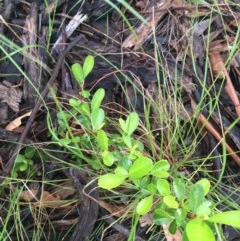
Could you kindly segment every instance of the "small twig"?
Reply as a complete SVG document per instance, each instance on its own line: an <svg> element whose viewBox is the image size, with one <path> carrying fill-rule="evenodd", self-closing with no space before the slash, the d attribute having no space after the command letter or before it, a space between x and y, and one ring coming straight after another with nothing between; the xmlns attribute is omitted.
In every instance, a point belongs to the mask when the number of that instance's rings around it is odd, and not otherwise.
<svg viewBox="0 0 240 241"><path fill-rule="evenodd" d="M11 170L13 166L16 157L20 151L22 147L23 142L25 139L34 121L36 115L42 103L42 102L47 95L49 91L49 89L53 84L58 75L65 57L68 52L81 40L82 36L83 35L79 35L71 42L70 42L68 46L60 55L57 62L51 77L45 87L37 101L35 105L23 131L18 140L18 143L16 147L13 152L12 156L7 163L2 175L0 178L0 183L2 183L6 177L7 177Z"/></svg>

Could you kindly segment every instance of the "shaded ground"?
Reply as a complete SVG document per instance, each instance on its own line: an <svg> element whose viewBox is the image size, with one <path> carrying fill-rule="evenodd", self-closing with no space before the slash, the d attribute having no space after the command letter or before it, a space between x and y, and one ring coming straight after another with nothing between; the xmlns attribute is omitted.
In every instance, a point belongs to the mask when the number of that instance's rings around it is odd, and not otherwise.
<svg viewBox="0 0 240 241"><path fill-rule="evenodd" d="M117 1L111 1L128 19L138 38L129 30L129 26L118 11L103 1L65 1L51 2L48 7L41 1L13 1L7 0L1 3L1 18L0 35L1 39L0 86L0 131L1 183L1 225L8 220L7 232L12 240L33 240L32 236L37 225L35 218L41 214L42 231L39 235L42 240L90 240L90 233L92 240L125 240L129 235L131 221L127 220L120 224L114 224L114 219L105 212L114 213L109 206L95 202L105 197L98 190L94 182L83 191L85 185L91 181L91 175L66 166L63 162L56 162L57 159L75 163L73 157L50 141L46 119L46 110L39 95L44 99L55 125L57 111L52 97L48 92L50 85L54 88L63 105L70 96L78 94L79 88L71 73L69 66L76 62L82 63L89 53L95 57L94 71L87 77L85 88L93 92L100 87L106 89L105 107L109 116L116 117L123 114L126 110L136 110L144 123L145 104L149 102L152 130L162 137L166 134L163 130L175 125L174 120L166 123L166 118L173 118L177 111L182 127L182 137L173 153L166 142L164 155L173 165L181 161L196 160L196 165L203 165L203 169L211 172L215 179L222 177L222 182L230 187L227 191L223 187L220 191L232 197L235 202L239 203L238 193L234 191L239 184L240 146L240 67L239 38L240 7L237 0L230 5L226 3L215 5L189 5L177 0L173 1L130 1L131 5L147 19L145 24ZM30 179L26 188L19 187L19 183L10 184L14 160L17 154L26 152L26 147L31 145L43 149L33 163L36 172ZM9 193L20 192L19 221L26 232L21 232L13 227L15 214L8 215L10 204ZM138 227L136 240L163 240L156 229L146 233L149 227ZM236 232L227 228L225 232L227 240L240 240ZM190 146L194 141L196 144L192 152L183 153L181 145ZM73 26L76 21L68 25L71 19L77 15L86 20ZM190 124L198 107L202 111L198 114L194 126ZM36 210L32 212L26 203L30 201L35 203ZM46 198L40 203L35 200L44 194ZM23 116L21 124L11 121ZM198 132L204 126L196 141L193 133ZM25 174L20 174L19 179L26 180ZM166 116L159 116L160 112L167 112ZM54 179L57 183L49 185L43 182L53 183ZM47 203L55 200L55 205ZM198 176L205 175L203 170ZM61 205L66 200L66 207ZM89 199L88 191L93 198ZM105 229L111 224L111 228Z"/></svg>

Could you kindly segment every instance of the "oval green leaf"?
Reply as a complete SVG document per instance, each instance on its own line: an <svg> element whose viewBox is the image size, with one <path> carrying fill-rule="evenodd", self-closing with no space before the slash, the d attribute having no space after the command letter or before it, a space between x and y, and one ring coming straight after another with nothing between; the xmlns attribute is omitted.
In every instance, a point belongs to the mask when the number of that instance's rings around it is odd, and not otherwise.
<svg viewBox="0 0 240 241"><path fill-rule="evenodd" d="M162 178L167 178L169 176L168 172L170 168L170 165L168 161L166 160L161 160L155 163L151 172L151 174L157 177Z"/></svg>
<svg viewBox="0 0 240 241"><path fill-rule="evenodd" d="M69 104L73 107L79 107L81 103L81 101L77 99L72 98L70 99L69 100Z"/></svg>
<svg viewBox="0 0 240 241"><path fill-rule="evenodd" d="M74 63L71 67L73 74L77 82L81 85L84 83L84 74L82 66L78 63Z"/></svg>
<svg viewBox="0 0 240 241"><path fill-rule="evenodd" d="M204 188L201 186L203 185L195 184L192 188L189 195L188 201L191 211L195 213L197 209L205 200L204 196L205 196L204 192Z"/></svg>
<svg viewBox="0 0 240 241"><path fill-rule="evenodd" d="M123 183L124 183L126 177L121 176L114 174L109 174L111 173L107 174L106 174L100 177L98 181L98 184L100 188L107 189L109 190L115 188L119 186Z"/></svg>
<svg viewBox="0 0 240 241"><path fill-rule="evenodd" d="M168 181L164 179L159 179L157 182L156 187L157 185L157 189L160 195L165 196L170 195L170 185Z"/></svg>
<svg viewBox="0 0 240 241"><path fill-rule="evenodd" d="M28 163L26 162L27 163L23 163L19 166L19 170L22 172L26 171L28 167Z"/></svg>
<svg viewBox="0 0 240 241"><path fill-rule="evenodd" d="M88 116L89 118L90 114L90 110L89 105L87 102L84 102L80 104L79 109L80 113L85 116Z"/></svg>
<svg viewBox="0 0 240 241"><path fill-rule="evenodd" d="M151 196L153 195L149 196L141 200L137 205L136 209L136 213L140 215L144 215L150 211L152 207L153 203L153 196Z"/></svg>
<svg viewBox="0 0 240 241"><path fill-rule="evenodd" d="M184 183L182 182L180 178L174 178L173 183L173 190L175 194L177 199L180 201L182 201L185 197L186 191Z"/></svg>
<svg viewBox="0 0 240 241"><path fill-rule="evenodd" d="M152 184L154 183L149 183L147 186L147 190L153 195L155 195L157 191L156 185Z"/></svg>
<svg viewBox="0 0 240 241"><path fill-rule="evenodd" d="M108 151L104 151L102 154L104 164L107 166L112 166L115 161L115 157L114 157L113 153L112 153Z"/></svg>
<svg viewBox="0 0 240 241"><path fill-rule="evenodd" d="M99 130L102 125L104 121L105 117L105 114L103 109L99 108L97 110L96 108L93 112L92 110L91 119L91 120L93 128L94 131Z"/></svg>
<svg viewBox="0 0 240 241"><path fill-rule="evenodd" d="M128 135L123 135L122 139L125 145L130 149L132 148L132 140L130 136Z"/></svg>
<svg viewBox="0 0 240 241"><path fill-rule="evenodd" d="M94 57L90 55L89 55L85 58L84 62L83 67L84 78L86 78L92 70L94 66Z"/></svg>
<svg viewBox="0 0 240 241"><path fill-rule="evenodd" d="M108 150L108 140L109 140L105 131L101 130L100 129L97 133L96 142L97 140L98 145L102 151L104 151Z"/></svg>
<svg viewBox="0 0 240 241"><path fill-rule="evenodd" d="M176 234L178 226L177 225L177 221L175 220L172 222L171 223L168 229L168 230L172 235Z"/></svg>
<svg viewBox="0 0 240 241"><path fill-rule="evenodd" d="M240 228L240 211L229 211L221 213L215 215L211 217L210 216L210 221L216 223L218 223L232 226L238 228Z"/></svg>
<svg viewBox="0 0 240 241"><path fill-rule="evenodd" d="M126 133L127 129L125 121L121 118L120 117L119 122L120 126L123 132Z"/></svg>
<svg viewBox="0 0 240 241"><path fill-rule="evenodd" d="M142 156L135 160L132 166L130 167L129 172L129 177L132 179L137 179L142 177L148 174L151 170L153 166L153 163L151 159L147 157Z"/></svg>
<svg viewBox="0 0 240 241"><path fill-rule="evenodd" d="M212 202L211 202L207 200L208 201L205 201L197 208L196 213L197 217L202 218L207 218L211 212L211 208L210 208L212 204Z"/></svg>
<svg viewBox="0 0 240 241"><path fill-rule="evenodd" d="M120 166L117 166L115 170L114 171L116 175L123 176L127 177L128 175L128 173L126 169Z"/></svg>
<svg viewBox="0 0 240 241"><path fill-rule="evenodd" d="M59 139L59 144L62 146L67 146L73 141L71 139L67 138L63 138Z"/></svg>
<svg viewBox="0 0 240 241"><path fill-rule="evenodd" d="M101 104L103 99L104 99L105 94L105 90L101 88L99 89L95 92L91 101L91 110L93 111L99 108Z"/></svg>
<svg viewBox="0 0 240 241"><path fill-rule="evenodd" d="M20 154L18 154L15 160L15 164L21 163L26 161L26 157L24 155Z"/></svg>
<svg viewBox="0 0 240 241"><path fill-rule="evenodd" d="M195 185L201 185L202 186L204 190L204 194L207 195L210 189L210 187L211 185L209 180L204 178L204 179L199 180Z"/></svg>
<svg viewBox="0 0 240 241"><path fill-rule="evenodd" d="M162 225L168 223L169 223L174 220L174 216L173 216L166 212L162 209L155 209L153 217L153 223L157 225Z"/></svg>
<svg viewBox="0 0 240 241"><path fill-rule="evenodd" d="M87 98L89 98L90 94L90 92L86 90L83 89L80 93L82 96L82 97Z"/></svg>
<svg viewBox="0 0 240 241"><path fill-rule="evenodd" d="M133 112L132 113L131 112L127 118L126 123L126 130L125 134L130 135L128 136L132 135L132 134L137 128L139 124L139 117L137 113Z"/></svg>
<svg viewBox="0 0 240 241"><path fill-rule="evenodd" d="M188 238L189 241L215 241L214 233L213 232L209 226L205 221L198 219L194 219L187 223L186 228L186 234Z"/></svg>
<svg viewBox="0 0 240 241"><path fill-rule="evenodd" d="M179 206L178 202L176 201L174 196L170 195L166 196L163 197L163 202L170 208L177 209Z"/></svg>

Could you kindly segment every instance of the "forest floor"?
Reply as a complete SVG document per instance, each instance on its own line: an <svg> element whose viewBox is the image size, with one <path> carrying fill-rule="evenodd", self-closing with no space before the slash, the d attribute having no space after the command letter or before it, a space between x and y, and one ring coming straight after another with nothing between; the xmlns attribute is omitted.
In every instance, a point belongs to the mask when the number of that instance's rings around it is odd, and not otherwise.
<svg viewBox="0 0 240 241"><path fill-rule="evenodd" d="M66 0L50 1L42 0L22 1L3 0L0 4L0 180L0 240L100 240L175 241L188 240L184 235L184 224L192 220L191 196L180 198L174 186L179 179L186 189L190 190L193 184L202 179L210 181L211 188L204 200L212 200L211 213L239 209L240 201L239 179L240 149L240 0L227 1L143 0L120 1ZM171 215L160 216L168 219L165 224L154 211L159 205L163 189L158 190L156 175L153 170L159 160L168 162L167 177L160 178L162 182L170 186L169 193L175 192L179 207L186 201L190 207L184 218L183 225L175 222ZM218 226L214 234L216 239L229 241L240 240L240 232L229 226ZM152 202L148 211L139 210L139 202L146 197L152 197ZM137 175L134 165L143 155L146 161ZM125 179L115 183L119 171L127 173ZM166 201L167 210L171 212L174 207ZM113 174L114 180L107 179L107 184L101 182ZM174 224L176 234L167 228ZM94 95L100 88L105 90ZM150 169L144 174L144 168ZM72 66L78 62L76 69Z"/></svg>

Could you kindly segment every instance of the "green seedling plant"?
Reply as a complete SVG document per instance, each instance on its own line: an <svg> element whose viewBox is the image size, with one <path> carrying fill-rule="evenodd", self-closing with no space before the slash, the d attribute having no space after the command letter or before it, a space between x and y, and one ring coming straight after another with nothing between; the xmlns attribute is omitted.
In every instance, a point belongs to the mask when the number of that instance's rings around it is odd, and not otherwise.
<svg viewBox="0 0 240 241"><path fill-rule="evenodd" d="M172 172L170 163L165 159L156 160L144 152L144 144L134 135L137 131L140 124L140 120L138 114L134 112L129 113L125 119L119 118L116 128L116 133L110 133L104 130L108 122L104 110L101 105L105 95L104 89L98 89L91 98L90 93L84 89L84 83L85 79L92 69L94 65L94 57L88 56L85 60L83 66L79 64L73 64L72 68L73 74L80 86L79 98L75 97L69 100L70 109L67 111L60 110L57 115L58 119L58 128L57 133L60 138L55 137L62 146L67 147L77 142L82 157L95 169L99 170L98 186L103 189L110 190L117 188L121 186L130 187L139 192L132 202L137 203L134 211L137 216L141 216L151 213L153 225L162 225L167 224L169 227L169 232L173 234L180 230L184 241L216 241L216 234L217 224L222 224L240 228L240 211L236 211L218 212L216 205L210 197L211 184L208 179L202 179L194 183L181 174L176 172ZM75 133L75 126L81 130L81 135ZM85 150L88 155L87 159L85 154L80 150ZM69 126L69 122L74 123Z"/></svg>
<svg viewBox="0 0 240 241"><path fill-rule="evenodd" d="M33 160L35 153L35 149L29 147L25 149L23 154L18 154L15 161L14 166L12 170L12 177L17 178L20 173L28 173L30 171L33 164Z"/></svg>
<svg viewBox="0 0 240 241"><path fill-rule="evenodd" d="M157 225L161 225L168 224L170 233L174 234L179 230L183 231L183 241L215 241L215 224L225 224L240 228L240 211L233 211L218 213L216 215L216 206L214 202L207 199L211 185L208 179L202 179L194 184L180 175L177 177L171 176L170 165L167 160L160 160L155 162L150 158L143 154L143 146L130 135L137 129L139 119L137 113L131 113L125 121L119 118L119 122L122 132L122 145L125 146L125 157L121 158L127 160L128 164L120 161L111 152L111 162L106 162L103 158L104 165L113 166L113 171L101 176L98 181L99 187L106 189L113 189L130 182L139 190L139 199L135 211L137 215L144 215L150 212L153 214L152 222ZM108 150L107 134L104 134L105 138L104 151ZM116 167L114 165L114 160L118 160Z"/></svg>
<svg viewBox="0 0 240 241"><path fill-rule="evenodd" d="M81 93L80 93L83 97L88 98L90 94L88 91L84 90L84 82L86 78L90 73L92 70L94 66L94 57L90 55L88 55L85 59L83 65L82 65L78 63L74 63L71 68L74 76L79 85L80 85Z"/></svg>
<svg viewBox="0 0 240 241"><path fill-rule="evenodd" d="M90 159L80 150L90 150L94 149L94 141L99 132L105 124L106 119L104 110L100 107L101 103L104 98L105 94L105 89L98 89L90 99L90 92L84 89L84 82L86 78L92 70L94 65L94 57L90 55L85 58L83 66L78 63L73 64L71 68L74 76L80 87L79 97L75 98L69 98L69 104L70 108L67 110L63 110L59 105L59 112L57 113L58 123L57 135L50 129L53 139L57 141L60 145L71 151L75 150L74 154L88 162L90 162L94 168L99 168L98 155L93 156L93 154ZM95 157L96 161L92 161ZM71 123L71 126L68 124ZM79 135L79 131L81 132Z"/></svg>
<svg viewBox="0 0 240 241"><path fill-rule="evenodd" d="M23 152L22 152L16 156L18 157L16 157L12 171L12 176L13 178L17 178L22 174L26 176L27 175L28 177L37 173L37 172L34 167L34 161L36 164L36 160L43 160L47 158L46 154L40 149L38 149L33 146L28 146L24 148Z"/></svg>

